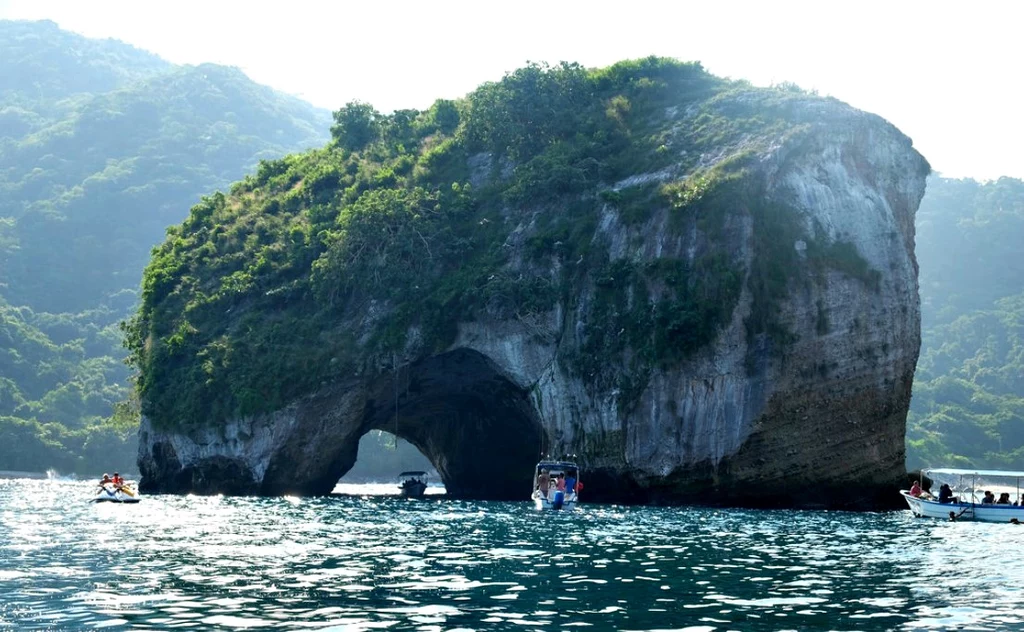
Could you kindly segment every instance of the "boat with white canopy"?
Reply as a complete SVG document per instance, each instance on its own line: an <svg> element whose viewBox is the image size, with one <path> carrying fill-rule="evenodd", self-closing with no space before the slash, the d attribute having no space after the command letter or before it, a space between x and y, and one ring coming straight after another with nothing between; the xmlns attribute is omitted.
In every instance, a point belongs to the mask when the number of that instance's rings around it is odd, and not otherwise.
<svg viewBox="0 0 1024 632"><path fill-rule="evenodd" d="M918 517L937 518L947 520L965 520L989 522L1024 522L1024 486L1024 471L940 468L922 470L922 479L931 479L933 488L931 492L922 489L917 482L910 490L900 490L913 514ZM938 493L933 492L937 482L940 486Z"/></svg>

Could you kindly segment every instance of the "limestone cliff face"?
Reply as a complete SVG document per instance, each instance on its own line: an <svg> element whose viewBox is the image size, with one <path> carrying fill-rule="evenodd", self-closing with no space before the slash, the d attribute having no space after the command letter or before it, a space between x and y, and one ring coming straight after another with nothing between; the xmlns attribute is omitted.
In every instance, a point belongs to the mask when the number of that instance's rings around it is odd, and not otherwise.
<svg viewBox="0 0 1024 632"><path fill-rule="evenodd" d="M235 419L216 429L162 430L143 420L139 460L144 488L152 490L243 493L326 493L355 460L358 437L373 428L395 432L416 445L436 465L452 495L466 497L526 499L533 465L541 454L575 454L583 467L586 499L721 504L869 507L891 504L904 474L904 430L919 345L919 306L913 218L923 193L928 166L904 135L882 119L836 102L809 98L789 103L790 128L741 138L704 155L652 173L638 173L605 189L611 192L686 179L742 156L748 196L725 207L713 230L701 216L679 218L667 204L639 220L626 220L610 194L596 200L598 221L590 241L606 261L627 261L633 270L655 261L676 260L696 266L710 255L739 273L738 295L711 341L680 357L640 361L641 352L629 344L611 344L608 357L579 361L608 312L597 309L609 280L596 269L570 270L578 282L547 311L461 321L453 343L441 353L418 347L412 330L404 353L378 369L329 384L275 412ZM518 254L538 228L538 213L509 209L507 248ZM576 262L554 255L540 264L513 253L506 271L560 277ZM695 125L696 112L683 107L667 110L669 136ZM655 282L623 287L626 304L656 299L661 287ZM766 208L785 209L789 230L764 233ZM476 155L480 174L500 173L487 155ZM722 101L715 106L726 115L733 107L757 108L756 98L753 103ZM759 290L760 277L769 282L782 277L773 293Z"/></svg>

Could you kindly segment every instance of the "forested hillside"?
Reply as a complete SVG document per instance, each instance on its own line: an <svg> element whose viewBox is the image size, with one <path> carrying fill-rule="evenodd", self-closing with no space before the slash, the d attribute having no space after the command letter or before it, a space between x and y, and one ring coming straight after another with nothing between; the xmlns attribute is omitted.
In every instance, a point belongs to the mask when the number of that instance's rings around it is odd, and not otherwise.
<svg viewBox="0 0 1024 632"><path fill-rule="evenodd" d="M952 465L1024 469L1024 255L1020 254L1024 236L1024 181L1007 178L984 184L969 180L955 180L932 177L918 215L917 252L919 262L922 309L922 346L908 422L908 467Z"/></svg>
<svg viewBox="0 0 1024 632"><path fill-rule="evenodd" d="M129 401L119 323L136 303L141 275L151 248L162 240L166 226L180 222L201 196L240 178L263 160L322 144L329 136L330 115L301 101L255 84L237 69L210 65L179 67L117 41L88 39L59 29L53 22L0 22L0 232L0 469L90 471L105 467L133 468L135 411Z"/></svg>

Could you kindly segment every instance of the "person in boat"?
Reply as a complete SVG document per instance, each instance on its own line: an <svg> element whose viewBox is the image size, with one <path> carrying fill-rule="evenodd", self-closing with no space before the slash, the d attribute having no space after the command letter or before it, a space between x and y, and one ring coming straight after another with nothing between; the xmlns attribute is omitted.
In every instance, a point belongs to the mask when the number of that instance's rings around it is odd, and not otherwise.
<svg viewBox="0 0 1024 632"><path fill-rule="evenodd" d="M914 481L914 482L909 492L911 496L916 497L920 497L923 491L918 481Z"/></svg>
<svg viewBox="0 0 1024 632"><path fill-rule="evenodd" d="M957 499L953 497L952 491L949 485L945 483L943 483L940 488L939 493L939 502L943 504L953 503L957 502Z"/></svg>
<svg viewBox="0 0 1024 632"><path fill-rule="evenodd" d="M568 492L573 493L576 491L575 488L576 482L575 473L571 472L565 477L565 487Z"/></svg>
<svg viewBox="0 0 1024 632"><path fill-rule="evenodd" d="M540 491L543 497L547 498L550 485L550 477L547 469L542 469L539 475L538 475L536 488Z"/></svg>
<svg viewBox="0 0 1024 632"><path fill-rule="evenodd" d="M421 486L425 487L425 482L418 476L411 476L405 479L402 483L401 488L404 490L415 490Z"/></svg>
<svg viewBox="0 0 1024 632"><path fill-rule="evenodd" d="M103 487L108 484L112 483L112 479L110 477L107 473L104 473L101 480L98 484L98 486L102 488Z"/></svg>
<svg viewBox="0 0 1024 632"><path fill-rule="evenodd" d="M556 491L560 491L565 492L566 490L566 484L565 477L564 473L558 473L556 481Z"/></svg>
<svg viewBox="0 0 1024 632"><path fill-rule="evenodd" d="M1011 505L1011 503L1008 492L1002 492L999 497L995 504L1000 504Z"/></svg>
<svg viewBox="0 0 1024 632"><path fill-rule="evenodd" d="M995 500L994 494L990 491L986 490L982 500L982 504L994 504Z"/></svg>
<svg viewBox="0 0 1024 632"><path fill-rule="evenodd" d="M115 472L110 480L110 482L114 485L116 489L121 489L124 485L124 480L117 471Z"/></svg>

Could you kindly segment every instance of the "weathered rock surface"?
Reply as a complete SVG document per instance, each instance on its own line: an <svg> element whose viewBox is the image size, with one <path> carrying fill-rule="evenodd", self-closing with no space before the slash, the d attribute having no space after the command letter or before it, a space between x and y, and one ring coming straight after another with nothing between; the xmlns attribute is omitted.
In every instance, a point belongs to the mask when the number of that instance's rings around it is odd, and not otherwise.
<svg viewBox="0 0 1024 632"><path fill-rule="evenodd" d="M747 331L756 298L746 281L727 324L712 342L679 361L655 366L628 395L619 380L596 386L564 361L583 346L591 322L597 272L584 270L579 290L546 313L460 323L455 343L442 353L428 353L412 344L392 369L329 385L274 413L233 420L220 429L162 430L143 420L139 462L146 491L326 494L355 461L358 438L371 429L392 431L416 445L437 467L450 493L458 497L526 499L534 462L543 454L575 454L583 466L586 500L848 507L877 507L897 503L894 491L904 478L904 430L919 345L919 306L913 218L924 190L928 165L904 135L880 118L832 101L807 99L790 106L801 132L722 147L720 154L700 157L704 170L745 151L754 153L746 178L756 180L761 201L790 209L804 233L819 242L851 244L873 277L815 264L802 237L784 245L794 253L795 278L777 303L774 317L787 336ZM626 223L613 205L595 201L602 206L593 240L610 258L641 263L669 257L692 262L699 252L722 252L748 277L757 264L755 210L742 205L729 209L713 242L696 221L673 229L670 208L659 209L642 222ZM637 176L612 188L687 177L681 167ZM533 231L534 216L526 213L508 237L514 249ZM629 347L608 361L611 370L629 379ZM694 123L686 111L671 112L676 128ZM554 258L550 276L575 263Z"/></svg>

